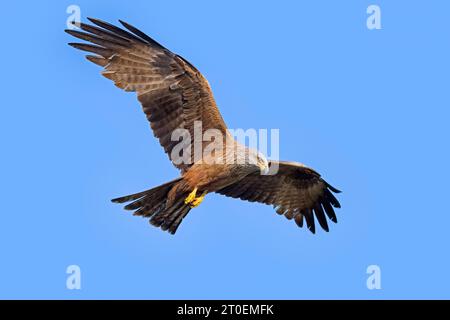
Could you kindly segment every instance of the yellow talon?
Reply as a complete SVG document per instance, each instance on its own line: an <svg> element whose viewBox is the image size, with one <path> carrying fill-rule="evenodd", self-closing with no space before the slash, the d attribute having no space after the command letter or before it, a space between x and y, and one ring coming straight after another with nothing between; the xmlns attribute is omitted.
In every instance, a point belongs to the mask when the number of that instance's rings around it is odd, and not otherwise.
<svg viewBox="0 0 450 320"><path fill-rule="evenodd" d="M197 187L195 187L191 193L185 198L184 203L186 204L190 203L194 201L196 197Z"/></svg>
<svg viewBox="0 0 450 320"><path fill-rule="evenodd" d="M190 204L190 207L193 208L198 207L196 206L200 205L207 193L206 190L205 193L204 191L200 197L196 197Z"/></svg>

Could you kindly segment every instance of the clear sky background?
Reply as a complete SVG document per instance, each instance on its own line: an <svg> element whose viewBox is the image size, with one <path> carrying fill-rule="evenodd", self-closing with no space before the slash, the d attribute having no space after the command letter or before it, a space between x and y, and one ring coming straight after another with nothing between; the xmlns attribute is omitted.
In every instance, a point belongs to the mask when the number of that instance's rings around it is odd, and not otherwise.
<svg viewBox="0 0 450 320"><path fill-rule="evenodd" d="M448 196L450 35L448 1L220 1L41 1L35 2L9 1L2 4L1 97L1 155L0 298L282 298L450 298L449 222ZM122 92L99 74L100 68L86 61L81 53L65 44L74 40L64 32L67 17L66 7L71 4L80 5L83 22L90 16L113 22L120 18L133 24L198 67L209 80L224 119L231 128L280 128L280 159L300 161L318 170L330 183L343 190L337 224L314 235L276 214L272 207L211 195L184 220L175 237L149 225L146 220L133 216L108 200L158 185L179 175L152 134L134 94ZM366 9L372 3L382 7L382 30L367 30ZM66 290L66 267L73 264L80 266L82 290ZM381 290L366 289L366 267L375 264L381 268Z"/></svg>

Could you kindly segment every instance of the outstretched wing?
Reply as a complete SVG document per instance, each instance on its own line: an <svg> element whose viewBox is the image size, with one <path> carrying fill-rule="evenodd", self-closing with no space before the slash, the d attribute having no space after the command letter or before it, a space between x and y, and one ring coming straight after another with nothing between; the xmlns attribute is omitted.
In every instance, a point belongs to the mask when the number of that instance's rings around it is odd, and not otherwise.
<svg viewBox="0 0 450 320"><path fill-rule="evenodd" d="M80 28L85 31L65 30L71 35L91 43L69 43L73 47L97 54L87 56L88 60L104 68L103 75L114 81L115 85L127 91L132 91L136 93L155 135L176 167L184 171L194 162L192 149L194 136L194 125L195 121L201 121L202 130L196 130L202 133L208 129L218 129L225 137L226 131L226 126L216 105L208 82L196 68L183 58L171 52L145 34L134 27L122 21L119 21L128 31L97 19L88 18L94 25L81 23ZM182 149L177 153L178 159L172 158L172 151L181 140L190 147L184 149L190 151L184 154ZM178 132L177 140L173 141L172 134L175 129L186 129ZM180 163L180 159L186 160Z"/></svg>
<svg viewBox="0 0 450 320"><path fill-rule="evenodd" d="M326 216L332 221L336 223L337 219L333 208L340 208L340 204L331 192L339 193L340 191L334 188L321 178L317 172L298 163L290 162L279 162L271 161L270 166L278 165L278 172L273 175L262 175L258 172L248 176L238 182L217 191L220 194L231 197L238 198L252 202L259 202L274 206L278 214L283 214L289 219L294 219L299 227L303 227L303 219L305 219L308 229L315 234L315 216L321 226L325 231L329 232Z"/></svg>

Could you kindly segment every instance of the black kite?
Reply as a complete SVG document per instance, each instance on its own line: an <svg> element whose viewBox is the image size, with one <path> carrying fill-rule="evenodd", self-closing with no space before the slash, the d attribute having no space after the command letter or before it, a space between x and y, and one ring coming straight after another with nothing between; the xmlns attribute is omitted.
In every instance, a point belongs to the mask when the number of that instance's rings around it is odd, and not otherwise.
<svg viewBox="0 0 450 320"><path fill-rule="evenodd" d="M150 218L150 223L174 234L183 219L191 209L199 205L207 193L215 192L226 196L273 205L277 213L295 221L298 226L302 227L305 218L308 230L315 234L315 217L323 229L328 231L327 216L332 222L337 222L333 207L339 208L340 204L331 192L341 192L325 182L317 172L299 163L280 161L268 161L260 152L248 148L231 138L224 121L217 107L208 82L194 66L180 56L173 53L136 28L122 21L123 29L97 19L88 18L94 25L78 24L83 31L65 30L71 35L91 43L69 43L73 47L96 54L87 56L88 60L104 68L103 75L124 91L135 91L155 135L173 163L181 172L181 177L152 189L111 200L119 203L130 202L124 209L135 210L134 214ZM189 161L175 161L171 155L179 142L171 138L175 129L186 129L190 140L195 140L194 125L196 121L201 122L203 132L213 128L227 138L209 158L194 159L194 154L186 153ZM270 171L270 168L278 168L277 174L261 174L261 171Z"/></svg>

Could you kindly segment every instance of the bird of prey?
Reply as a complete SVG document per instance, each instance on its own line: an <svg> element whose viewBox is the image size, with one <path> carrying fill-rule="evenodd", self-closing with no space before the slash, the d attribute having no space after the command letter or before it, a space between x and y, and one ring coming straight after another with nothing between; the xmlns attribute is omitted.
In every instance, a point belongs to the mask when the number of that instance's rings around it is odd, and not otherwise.
<svg viewBox="0 0 450 320"><path fill-rule="evenodd" d="M249 148L233 139L218 109L208 82L198 70L185 59L169 50L138 29L127 23L119 20L123 28L118 27L98 19L88 18L92 24L76 23L83 31L73 30L66 30L70 35L91 43L69 43L72 47L92 53L85 58L103 68L102 75L113 81L116 86L127 91L135 92L154 134L174 165L181 171L180 177L152 189L111 200L117 203L128 203L124 209L134 210L134 214L148 218L151 224L174 234L182 221L189 211L201 203L206 194L214 192L225 196L274 206L277 213L295 221L298 226L302 227L305 219L308 230L315 234L315 218L324 230L329 231L327 217L336 224L337 220L333 207L340 208L340 204L333 194L340 192L329 184L314 170L296 162L278 161L269 161L257 150ZM209 155L199 157L192 153L192 146L198 136L194 129L196 121L201 123L201 133L210 130L220 133L224 138ZM175 149L179 147L179 137L174 142L173 133L178 129L183 129L190 144L180 152L186 161L179 161L173 157ZM269 173L273 167L279 169L274 173ZM212 143L203 141L202 146Z"/></svg>

